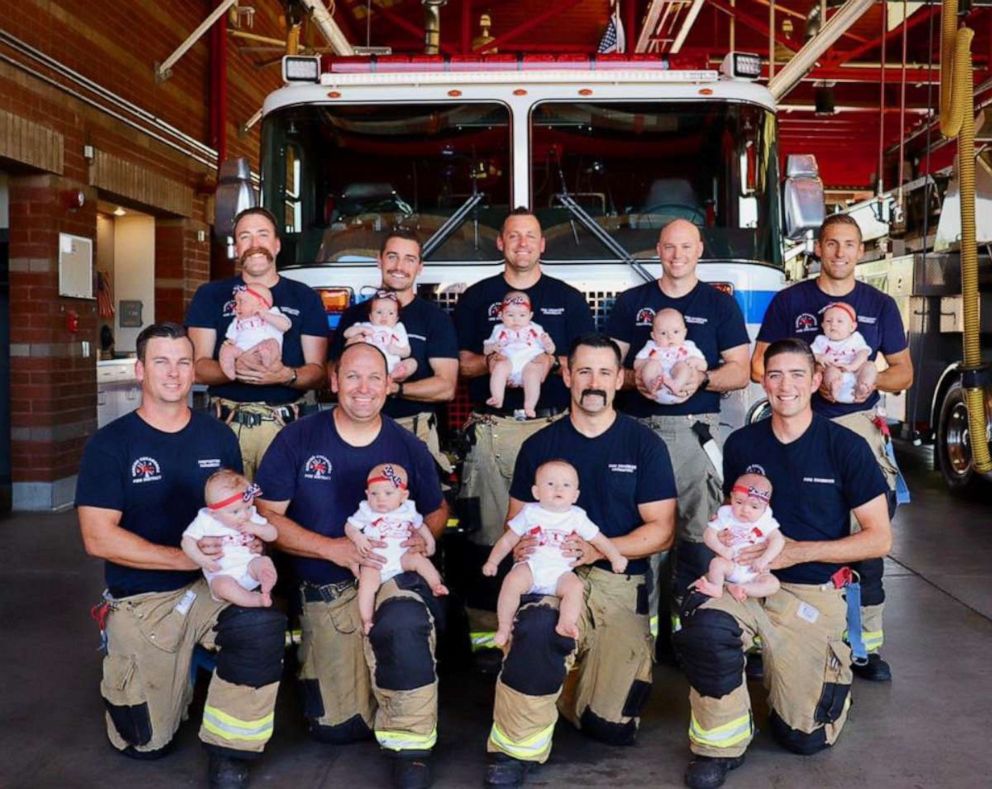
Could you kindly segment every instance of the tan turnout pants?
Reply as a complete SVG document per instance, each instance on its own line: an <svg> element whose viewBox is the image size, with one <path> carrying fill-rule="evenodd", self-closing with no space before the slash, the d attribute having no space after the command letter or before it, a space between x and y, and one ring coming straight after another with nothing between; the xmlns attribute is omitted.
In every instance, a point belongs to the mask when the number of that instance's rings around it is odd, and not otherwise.
<svg viewBox="0 0 992 789"><path fill-rule="evenodd" d="M649 631L646 601L643 576L618 575L597 568L583 567L576 571L585 584L585 603L579 619L580 634L573 652L562 656L566 673L564 683L556 690L543 695L531 695L506 684L507 662L496 684L493 724L487 744L488 752L500 752L524 761L545 762L550 754L554 728L559 712L575 726L603 739L613 736L632 738L639 723L640 709L647 697L652 679L653 641ZM558 597L543 597L539 601L520 607L549 606L557 613ZM542 661L534 660L533 671L542 671ZM511 639L510 652L515 648Z"/></svg>
<svg viewBox="0 0 992 789"><path fill-rule="evenodd" d="M107 733L112 745L120 751L130 747L139 752L154 752L169 744L184 717L193 693L190 674L191 655L197 644L213 649L217 617L228 604L213 600L206 582L200 579L189 586L170 592L140 594L112 601L106 624L107 654L103 662L102 695L119 717L115 723L109 711L106 715ZM261 752L273 732L273 712L279 682L257 688L238 685L223 680L214 672L210 683L199 735L203 742L233 750ZM147 719L142 707L147 704Z"/></svg>
<svg viewBox="0 0 992 789"><path fill-rule="evenodd" d="M723 611L733 616L742 628L742 650L747 651L759 637L763 647L765 685L768 690L771 710L792 730L805 735L824 728L825 744L833 744L843 728L850 704L850 650L843 640L846 623L846 604L841 590L816 586L783 583L779 592L765 599L748 599L742 604L728 594L706 601L699 608ZM749 693L743 671L739 685L720 699L702 695L690 687L691 720L689 730L690 747L693 753L715 757L735 757L744 753L754 733Z"/></svg>
<svg viewBox="0 0 992 789"><path fill-rule="evenodd" d="M429 647L433 681L420 687L398 690L381 687L377 681L376 659L371 640L363 635L357 600L357 586L328 603L304 601L301 617L302 635L299 678L304 686L305 713L310 723L323 727L338 727L358 716L374 734L382 747L394 751L429 751L436 743L437 699L437 679L433 669L436 634L429 614ZM388 599L407 598L425 605L418 594L398 588L394 579L381 586L376 599L377 612Z"/></svg>

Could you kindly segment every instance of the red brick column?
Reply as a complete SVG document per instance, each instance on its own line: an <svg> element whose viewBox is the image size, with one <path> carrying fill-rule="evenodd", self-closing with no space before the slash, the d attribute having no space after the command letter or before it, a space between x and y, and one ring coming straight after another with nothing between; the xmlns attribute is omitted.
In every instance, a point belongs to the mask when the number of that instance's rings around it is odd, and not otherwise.
<svg viewBox="0 0 992 789"><path fill-rule="evenodd" d="M10 269L11 403L13 495L15 509L45 510L71 503L76 475L85 439L96 430L96 301L58 296L59 232L96 239L96 192L81 184L52 175L12 176L9 181L10 211ZM67 209L67 193L82 190L86 198L83 208ZM70 332L66 321L70 310L78 314L78 332ZM89 356L83 356L83 341L89 342Z"/></svg>
<svg viewBox="0 0 992 789"><path fill-rule="evenodd" d="M197 287L208 280L210 265L210 228L206 224L188 219L163 220L157 218L155 226L155 315L157 321L171 321L182 323L190 300Z"/></svg>

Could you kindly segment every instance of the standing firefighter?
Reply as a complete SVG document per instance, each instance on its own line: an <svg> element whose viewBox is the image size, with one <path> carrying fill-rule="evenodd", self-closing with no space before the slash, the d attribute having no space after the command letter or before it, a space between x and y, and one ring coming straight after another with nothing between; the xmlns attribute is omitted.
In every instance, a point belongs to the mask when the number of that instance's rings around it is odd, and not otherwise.
<svg viewBox="0 0 992 789"><path fill-rule="evenodd" d="M85 551L106 561L105 624L106 650L101 688L110 743L125 755L142 760L165 755L191 700L190 662L196 644L219 650L204 709L200 738L210 753L211 786L246 786L248 761L260 754L272 734L274 705L282 667L285 616L269 608L242 608L214 600L195 563L179 548L183 532L203 505L205 481L220 468L241 469L239 445L230 430L212 418L190 410L186 404L193 380L193 348L182 325L165 323L149 326L138 336L136 374L143 390L140 408L100 429L87 444L79 472L76 502ZM204 539L199 549L217 555L220 548Z"/></svg>

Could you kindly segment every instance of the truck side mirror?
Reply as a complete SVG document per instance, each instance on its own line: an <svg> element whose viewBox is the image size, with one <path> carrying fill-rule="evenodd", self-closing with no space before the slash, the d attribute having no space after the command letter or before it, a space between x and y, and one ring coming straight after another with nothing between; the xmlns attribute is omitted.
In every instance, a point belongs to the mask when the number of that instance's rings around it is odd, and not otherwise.
<svg viewBox="0 0 992 789"><path fill-rule="evenodd" d="M783 187L783 198L786 236L793 240L799 240L808 230L817 230L822 224L825 218L825 201L823 184L818 173L818 167L815 156L790 154L787 158L786 177Z"/></svg>
<svg viewBox="0 0 992 789"><path fill-rule="evenodd" d="M250 164L246 158L242 158L225 160L220 166L218 184L215 195L214 235L218 240L228 239L233 233L235 217L243 210L256 206L258 202L255 191L251 184Z"/></svg>

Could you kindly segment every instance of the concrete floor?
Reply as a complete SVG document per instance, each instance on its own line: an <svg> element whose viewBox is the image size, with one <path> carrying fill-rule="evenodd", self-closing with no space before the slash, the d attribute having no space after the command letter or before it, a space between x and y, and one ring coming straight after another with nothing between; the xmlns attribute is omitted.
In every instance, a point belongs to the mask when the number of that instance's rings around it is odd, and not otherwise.
<svg viewBox="0 0 992 789"><path fill-rule="evenodd" d="M743 767L733 773L727 785L744 789L763 787L989 787L992 770L992 511L988 503L954 501L946 494L926 455L915 451L903 458L915 499L897 515L894 548L887 569L888 607L885 654L894 667L895 682L879 686L855 680L854 704L845 733L833 749L813 757L796 757L780 750L765 732L758 733ZM0 568L0 619L9 630L0 662L0 787L166 787L203 785L206 761L192 721L181 728L175 753L155 763L138 763L119 756L106 744L98 687L100 667L96 628L87 615L102 590L100 563L84 557L73 514L18 515L0 523L9 559ZM687 757L687 684L677 670L659 665L637 746L618 750L589 741L566 725L559 726L552 758L529 782L533 786L680 786ZM371 743L347 747L322 746L305 739L294 689L286 682L279 699L276 732L265 758L252 771L252 786L337 787L388 786L388 766ZM442 677L442 706L436 764L438 788L480 786L492 698L492 679L470 672ZM763 728L767 713L760 686L752 686L758 725Z"/></svg>

